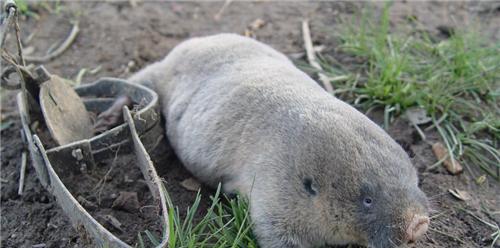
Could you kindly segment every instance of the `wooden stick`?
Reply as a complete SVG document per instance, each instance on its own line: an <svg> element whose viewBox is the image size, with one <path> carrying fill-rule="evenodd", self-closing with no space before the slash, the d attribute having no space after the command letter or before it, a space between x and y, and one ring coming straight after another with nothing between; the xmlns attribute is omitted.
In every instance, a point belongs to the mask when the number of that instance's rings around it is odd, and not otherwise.
<svg viewBox="0 0 500 248"><path fill-rule="evenodd" d="M326 91L330 93L331 94L333 94L334 90L328 77L322 73L322 68L317 60L314 50L310 33L309 25L308 20L303 20L302 25L303 38L304 42L304 46L306 50L306 53L309 64L314 68L318 70L317 74L319 79L323 85Z"/></svg>
<svg viewBox="0 0 500 248"><path fill-rule="evenodd" d="M14 25L15 29L17 44L19 60L20 65L22 66L26 66L26 64L25 60L23 56L22 50L23 50L21 42L20 33L20 29L18 21L18 12L16 12ZM23 76L21 75L20 75L21 77Z"/></svg>
<svg viewBox="0 0 500 248"><path fill-rule="evenodd" d="M76 38L79 32L79 27L78 22L75 22L72 29L70 33L63 43L53 52L41 57L31 56L26 56L25 59L26 61L31 62L40 63L44 63L49 61L59 56L68 48L69 48Z"/></svg>
<svg viewBox="0 0 500 248"><path fill-rule="evenodd" d="M214 17L214 18L216 21L220 20L221 16L224 11L229 5L232 1L233 0L226 0L224 3L224 4L218 12Z"/></svg>
<svg viewBox="0 0 500 248"><path fill-rule="evenodd" d="M18 195L22 195L23 193L24 186L25 176L27 161L27 155L26 151L23 151L22 153L21 162L20 175L19 182Z"/></svg>
<svg viewBox="0 0 500 248"><path fill-rule="evenodd" d="M4 13L6 16L4 20L3 25L0 26L0 48L3 48L3 46L7 36L7 33L11 25L13 19L16 18L15 16L17 12L17 6L16 6L14 1L12 0L7 0L6 4L2 4L4 5L0 7L1 8L9 6L4 11L8 13Z"/></svg>

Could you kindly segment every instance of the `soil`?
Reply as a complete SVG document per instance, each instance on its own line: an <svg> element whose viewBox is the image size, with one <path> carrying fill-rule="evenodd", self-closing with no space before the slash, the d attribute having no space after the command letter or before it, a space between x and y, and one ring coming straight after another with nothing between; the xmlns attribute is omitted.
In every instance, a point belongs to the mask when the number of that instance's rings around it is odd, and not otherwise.
<svg viewBox="0 0 500 248"><path fill-rule="evenodd" d="M21 18L21 29L25 48L35 49L33 54L42 55L52 46L65 38L72 26L71 21L79 20L80 33L74 44L60 57L43 65L51 72L67 78L74 79L83 67L88 71L83 77L83 82L90 82L105 76L125 78L146 65L165 56L175 45L190 37L226 32L244 33L248 28L256 38L287 54L295 54L303 51L300 21L309 18L314 43L325 45L329 53L335 56L337 43L334 38L340 19L353 17L367 3L329 2L301 3L253 2L232 2L220 15L220 19L215 18L224 3L139 2L134 8L129 1L82 2L32 4L31 9L38 17ZM491 245L493 229L476 218L472 214L490 223L500 225L500 187L498 182L488 176L482 184L476 184L475 179L484 173L473 168L458 176L449 175L444 169L427 170L436 160L431 149L431 144L440 139L434 131L427 132L428 140L422 142L403 118L396 120L388 131L410 154L419 173L421 187L431 199L433 208L430 230L414 247L485 247ZM15 103L15 92L2 91L1 122L9 124L1 132L1 247L74 247L89 247L88 243L78 235L52 196L43 189L37 179L33 168L29 165L27 169L24 193L19 197L17 193L21 153L24 147L19 134L20 124ZM395 2L391 16L392 24L409 25L409 16L421 21L421 28L443 38L448 30L476 20L495 43L500 39L500 2L465 3L443 2ZM139 213L133 214L120 210L110 210L111 196L122 191L138 191L140 206L148 205L145 186L140 184L140 175L128 167L132 162L129 156L120 156L110 182L103 190L102 207L92 213L98 216L112 213L126 225L124 233L112 230L133 245L138 231L156 224L147 221L149 217ZM183 212L194 201L196 193L183 188L179 183L192 176L183 168L166 142L151 154L159 174L165 180L168 191L175 205ZM68 176L63 179L72 191L96 202L93 180L86 182ZM458 200L449 193L449 189L466 190L471 196L471 200L465 201ZM211 189L203 187L203 199L200 214L206 209ZM258 19L264 21L263 26L253 29L249 26ZM96 172L99 176L108 169L109 160ZM378 112L369 116L379 123L383 122ZM147 220L127 223L126 219ZM378 3L373 7L379 9L382 4ZM129 174L125 181L125 171ZM33 33L32 40L27 39Z"/></svg>
<svg viewBox="0 0 500 248"><path fill-rule="evenodd" d="M76 196L82 206L97 220L106 228L125 242L131 244L136 242L136 235L131 235L147 230L153 233L158 237L161 237L161 225L160 218L156 215L156 211L151 211L155 206L152 196L139 168L136 166L137 162L133 155L129 154L127 155L121 155L101 162L89 173L73 173L65 176L61 175L62 180L72 194ZM137 203L132 199L122 202L124 204L118 204L120 195L128 195L126 193L137 194ZM109 215L118 220L119 224L114 224Z"/></svg>

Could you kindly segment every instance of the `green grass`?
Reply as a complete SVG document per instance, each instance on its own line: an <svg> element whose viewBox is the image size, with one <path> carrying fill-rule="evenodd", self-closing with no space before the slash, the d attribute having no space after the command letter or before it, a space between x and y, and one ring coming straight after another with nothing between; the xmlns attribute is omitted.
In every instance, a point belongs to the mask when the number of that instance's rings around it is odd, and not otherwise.
<svg viewBox="0 0 500 248"><path fill-rule="evenodd" d="M331 78L337 96L350 102L360 108L370 111L376 107L384 110L384 128L388 127L394 118L403 115L408 108L422 108L432 120L433 126L438 131L452 158L468 166L479 166L498 180L498 171L500 167L500 153L498 144L500 139L500 109L498 101L500 94L500 44L489 42L473 27L467 27L463 30L456 30L449 39L437 40L427 33L411 30L391 32L389 20L390 3L384 9L377 21L367 12L344 23L343 28L338 37L341 43L340 52L356 59L355 65L343 65L331 57L323 57L323 68Z"/></svg>
<svg viewBox="0 0 500 248"><path fill-rule="evenodd" d="M63 9L61 2L61 0L50 0L52 1L44 0L15 0L15 2L19 10L19 14L27 16L32 17L36 19L39 19L39 17L37 9L41 9L41 8L45 9L48 13L52 14L57 15L61 14Z"/></svg>
<svg viewBox="0 0 500 248"><path fill-rule="evenodd" d="M220 185L211 200L211 205L203 216L199 220L195 219L200 210L201 195L199 191L192 206L187 209L186 218L181 218L179 209L175 207L167 193L166 194L168 204L169 230L170 235L168 241L169 247L197 248L210 247L221 247L241 248L246 247L253 248L257 247L257 242L251 231L251 222L248 209L248 204L247 200L240 196L230 199L221 194ZM137 247L152 247L159 244L159 239L149 231L138 234L138 238ZM221 202L221 198L226 199Z"/></svg>
<svg viewBox="0 0 500 248"><path fill-rule="evenodd" d="M30 7L31 2L27 0L15 0L15 2L20 14L32 17L38 18L38 16Z"/></svg>

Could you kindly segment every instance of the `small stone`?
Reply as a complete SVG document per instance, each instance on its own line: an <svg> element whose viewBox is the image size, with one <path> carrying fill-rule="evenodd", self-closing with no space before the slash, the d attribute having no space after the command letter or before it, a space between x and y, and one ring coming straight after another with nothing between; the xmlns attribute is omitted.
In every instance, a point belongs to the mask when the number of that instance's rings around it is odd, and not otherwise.
<svg viewBox="0 0 500 248"><path fill-rule="evenodd" d="M135 65L135 61L132 60L128 62L127 67L130 68L134 67Z"/></svg>

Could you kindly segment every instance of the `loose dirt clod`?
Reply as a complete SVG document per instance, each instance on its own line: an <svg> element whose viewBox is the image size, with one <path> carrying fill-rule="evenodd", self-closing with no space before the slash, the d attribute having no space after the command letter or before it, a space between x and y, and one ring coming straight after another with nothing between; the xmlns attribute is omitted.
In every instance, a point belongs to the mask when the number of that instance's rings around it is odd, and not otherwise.
<svg viewBox="0 0 500 248"><path fill-rule="evenodd" d="M99 207L96 204L88 200L84 197L80 195L80 196L77 197L77 201L85 208L92 211L93 210L95 210Z"/></svg>
<svg viewBox="0 0 500 248"><path fill-rule="evenodd" d="M454 160L452 161L448 155L449 153L442 143L438 142L432 145L432 149L435 155L439 161L443 161L443 164L448 171L452 174L455 175L461 173L463 170L463 168L458 161Z"/></svg>
<svg viewBox="0 0 500 248"><path fill-rule="evenodd" d="M113 202L112 207L114 209L121 209L132 213L137 211L140 207L137 192L129 192L121 191L115 201Z"/></svg>

